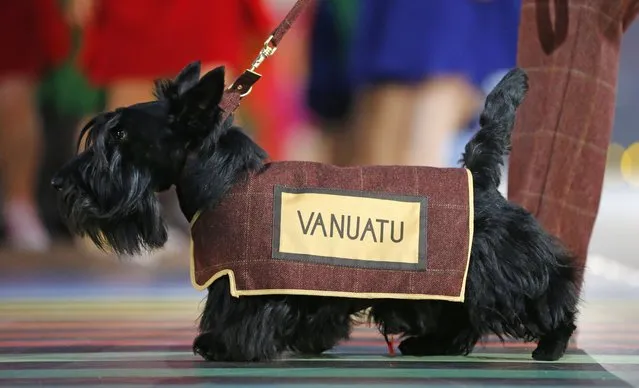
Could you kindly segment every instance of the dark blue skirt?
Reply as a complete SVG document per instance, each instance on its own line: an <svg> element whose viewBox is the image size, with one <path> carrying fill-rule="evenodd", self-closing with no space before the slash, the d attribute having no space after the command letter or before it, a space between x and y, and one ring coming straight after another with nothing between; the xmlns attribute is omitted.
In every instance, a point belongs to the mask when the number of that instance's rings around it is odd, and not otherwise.
<svg viewBox="0 0 639 388"><path fill-rule="evenodd" d="M309 50L309 73L306 94L307 106L314 115L326 120L344 120L348 115L351 108L353 96L349 76L350 44L350 33L352 29L352 14L340 15L335 1L360 1L358 0L319 0L312 19Z"/></svg>
<svg viewBox="0 0 639 388"><path fill-rule="evenodd" d="M351 50L349 73L352 88L366 84L389 81L410 83L422 81L432 76L463 73L473 84L479 86L485 78L497 70L514 66L516 62L517 35L520 15L521 0L361 0Z"/></svg>

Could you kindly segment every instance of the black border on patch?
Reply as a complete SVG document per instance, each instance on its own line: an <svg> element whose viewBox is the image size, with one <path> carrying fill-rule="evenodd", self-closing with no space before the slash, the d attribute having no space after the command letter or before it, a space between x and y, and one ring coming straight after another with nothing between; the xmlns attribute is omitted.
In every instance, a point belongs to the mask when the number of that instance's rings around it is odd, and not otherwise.
<svg viewBox="0 0 639 388"><path fill-rule="evenodd" d="M427 262L427 216L428 198L420 196L399 195L364 191L321 188L292 188L280 185L274 185L272 258L302 262L357 268L388 270L402 270L425 271ZM381 262L349 259L345 258L289 253L280 251L280 231L281 221L282 193L303 194L321 194L345 196L360 198L385 199L399 202L420 203L418 253L418 263Z"/></svg>

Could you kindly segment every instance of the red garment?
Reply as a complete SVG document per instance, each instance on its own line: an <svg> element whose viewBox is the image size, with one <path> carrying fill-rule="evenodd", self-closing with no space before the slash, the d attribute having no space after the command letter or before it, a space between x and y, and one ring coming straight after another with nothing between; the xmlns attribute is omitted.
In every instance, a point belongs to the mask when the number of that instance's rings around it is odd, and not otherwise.
<svg viewBox="0 0 639 388"><path fill-rule="evenodd" d="M57 64L67 57L70 47L70 36L68 27L57 4L56 0L0 0L0 78L5 76L22 75L37 77L47 68Z"/></svg>
<svg viewBox="0 0 639 388"><path fill-rule="evenodd" d="M97 85L104 85L117 80L132 78L151 79L174 75L189 62L199 60L203 63L221 63L235 68L249 64L240 62L243 58L243 46L249 36L258 32L265 40L273 27L261 0L98 0L98 5L91 23L87 27L80 58L81 66L90 80Z"/></svg>

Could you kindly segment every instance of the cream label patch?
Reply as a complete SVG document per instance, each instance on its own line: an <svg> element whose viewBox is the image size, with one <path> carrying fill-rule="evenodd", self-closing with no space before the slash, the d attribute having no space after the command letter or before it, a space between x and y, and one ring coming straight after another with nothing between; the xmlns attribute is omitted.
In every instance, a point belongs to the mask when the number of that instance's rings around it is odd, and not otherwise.
<svg viewBox="0 0 639 388"><path fill-rule="evenodd" d="M426 270L427 228L427 207L428 201L426 197L397 195L359 191L313 188L300 189L278 186L274 187L273 225L273 258L376 269L411 270Z"/></svg>

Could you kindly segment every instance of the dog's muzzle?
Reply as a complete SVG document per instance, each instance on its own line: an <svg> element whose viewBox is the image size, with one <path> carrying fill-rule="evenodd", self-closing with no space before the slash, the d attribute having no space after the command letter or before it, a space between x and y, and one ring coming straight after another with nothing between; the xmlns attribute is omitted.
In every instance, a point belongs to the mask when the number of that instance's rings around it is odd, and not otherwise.
<svg viewBox="0 0 639 388"><path fill-rule="evenodd" d="M57 191L61 191L63 187L64 183L64 178L58 173L56 173L52 178L50 182L52 187Z"/></svg>

